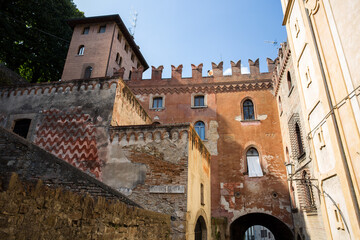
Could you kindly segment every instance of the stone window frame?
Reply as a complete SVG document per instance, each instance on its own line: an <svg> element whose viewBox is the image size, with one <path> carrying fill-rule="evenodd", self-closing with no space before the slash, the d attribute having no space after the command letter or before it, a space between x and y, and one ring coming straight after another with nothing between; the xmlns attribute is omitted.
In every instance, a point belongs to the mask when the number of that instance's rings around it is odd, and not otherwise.
<svg viewBox="0 0 360 240"><path fill-rule="evenodd" d="M165 95L163 94L160 95L158 94L154 95L150 95L149 100L149 108L150 110L161 111L165 109ZM161 97L162 99L162 107L160 108L153 108L153 102L154 98L158 98Z"/></svg>
<svg viewBox="0 0 360 240"><path fill-rule="evenodd" d="M249 144L244 150L243 155L245 172L243 172L243 175L247 175L248 177L249 173L247 161L247 153L251 148L255 148L259 155L259 160L260 166L264 177L266 174L266 172L264 170L264 164L262 160L262 154L260 150L260 147L254 144Z"/></svg>
<svg viewBox="0 0 360 240"><path fill-rule="evenodd" d="M208 107L207 104L207 94L205 93L192 93L191 96L191 108L194 109L202 108L206 108ZM195 97L200 97L198 96L203 96L204 98L204 105L202 106L195 106Z"/></svg>
<svg viewBox="0 0 360 240"><path fill-rule="evenodd" d="M306 153L303 130L302 125L300 122L300 118L298 113L294 113L290 118L288 122L289 135L290 139L291 147L291 158L295 159L299 161L303 161L306 157ZM296 132L296 124L299 128L299 132L301 139L302 151L300 151L299 147L300 145L298 141L299 137Z"/></svg>
<svg viewBox="0 0 360 240"><path fill-rule="evenodd" d="M205 205L205 201L204 194L205 194L204 191L205 193L204 188L204 184L202 183L200 183L200 202L203 207Z"/></svg>
<svg viewBox="0 0 360 240"><path fill-rule="evenodd" d="M255 102L253 98L249 96L248 96L244 98L243 98L240 104L240 111L241 121L243 122L260 121L257 118L257 104L255 104ZM251 101L253 105L254 119L244 119L244 108L243 104L248 100L250 100Z"/></svg>

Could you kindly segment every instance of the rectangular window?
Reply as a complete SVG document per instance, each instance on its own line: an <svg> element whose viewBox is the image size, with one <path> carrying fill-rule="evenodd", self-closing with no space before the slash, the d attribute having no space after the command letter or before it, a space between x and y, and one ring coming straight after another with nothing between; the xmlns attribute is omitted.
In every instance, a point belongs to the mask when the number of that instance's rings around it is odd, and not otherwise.
<svg viewBox="0 0 360 240"><path fill-rule="evenodd" d="M205 106L204 101L204 96L195 96L194 99L194 106L196 107Z"/></svg>
<svg viewBox="0 0 360 240"><path fill-rule="evenodd" d="M89 34L89 31L90 27L86 27L83 29L83 33L81 33L85 35Z"/></svg>
<svg viewBox="0 0 360 240"><path fill-rule="evenodd" d="M120 33L118 33L117 38L121 43L121 39L122 37Z"/></svg>
<svg viewBox="0 0 360 240"><path fill-rule="evenodd" d="M201 183L200 189L201 187L200 191L201 189L201 205L205 205L204 198L204 185Z"/></svg>
<svg viewBox="0 0 360 240"><path fill-rule="evenodd" d="M135 56L132 52L131 57L132 62L134 62L135 58Z"/></svg>
<svg viewBox="0 0 360 240"><path fill-rule="evenodd" d="M100 33L105 33L106 29L106 25L102 25L101 27L100 25L99 32Z"/></svg>
<svg viewBox="0 0 360 240"><path fill-rule="evenodd" d="M128 52L128 45L126 43L124 46L124 50L125 50L127 54Z"/></svg>
<svg viewBox="0 0 360 240"><path fill-rule="evenodd" d="M163 106L163 98L161 97L156 97L152 99L154 100L153 101L152 108L157 109L162 108Z"/></svg>

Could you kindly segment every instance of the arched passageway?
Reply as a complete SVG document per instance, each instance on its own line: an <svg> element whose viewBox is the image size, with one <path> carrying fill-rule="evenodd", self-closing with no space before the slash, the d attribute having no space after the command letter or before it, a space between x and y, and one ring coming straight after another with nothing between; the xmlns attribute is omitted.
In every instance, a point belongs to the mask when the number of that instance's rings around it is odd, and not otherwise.
<svg viewBox="0 0 360 240"><path fill-rule="evenodd" d="M203 217L201 216L200 215L196 223L196 225L194 230L195 236L195 240L206 240L207 238L207 230L205 221Z"/></svg>
<svg viewBox="0 0 360 240"><path fill-rule="evenodd" d="M267 214L259 213L251 213L238 218L230 226L231 240L244 240L246 230L250 227L256 225L261 225L265 227L271 231L274 236L276 240L293 240L293 234L286 224L281 221L277 218Z"/></svg>

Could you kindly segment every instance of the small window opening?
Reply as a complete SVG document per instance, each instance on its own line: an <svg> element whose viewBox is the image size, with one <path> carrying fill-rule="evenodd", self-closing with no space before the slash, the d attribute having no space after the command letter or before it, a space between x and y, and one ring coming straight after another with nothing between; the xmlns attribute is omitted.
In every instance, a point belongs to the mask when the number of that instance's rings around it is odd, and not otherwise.
<svg viewBox="0 0 360 240"><path fill-rule="evenodd" d="M131 79L132 71L129 71L129 75L128 79L130 80Z"/></svg>
<svg viewBox="0 0 360 240"><path fill-rule="evenodd" d="M132 52L131 57L132 62L134 62L135 58L135 56Z"/></svg>
<svg viewBox="0 0 360 240"><path fill-rule="evenodd" d="M201 205L205 205L204 198L204 186L201 182L200 186L201 194L200 198L201 196Z"/></svg>
<svg viewBox="0 0 360 240"><path fill-rule="evenodd" d="M163 107L163 98L161 97L155 97L154 99L153 97L153 101L152 108L155 109L159 109Z"/></svg>
<svg viewBox="0 0 360 240"><path fill-rule="evenodd" d="M117 38L121 43L121 39L122 37L120 33L117 34Z"/></svg>
<svg viewBox="0 0 360 240"><path fill-rule="evenodd" d="M253 120L255 119L254 112L254 106L252 101L248 99L249 100L244 101L243 106L243 114L244 120Z"/></svg>
<svg viewBox="0 0 360 240"><path fill-rule="evenodd" d="M78 55L84 55L84 45L80 45L78 51Z"/></svg>
<svg viewBox="0 0 360 240"><path fill-rule="evenodd" d="M30 127L31 119L17 119L19 120L15 120L14 129L13 127L13 132L20 136L24 138L27 138L28 132Z"/></svg>
<svg viewBox="0 0 360 240"><path fill-rule="evenodd" d="M126 43L124 46L124 50L125 50L127 54L128 52L128 45Z"/></svg>
<svg viewBox="0 0 360 240"><path fill-rule="evenodd" d="M106 25L103 25L99 27L99 33L105 33L106 29Z"/></svg>
<svg viewBox="0 0 360 240"><path fill-rule="evenodd" d="M198 107L201 106L205 106L204 100L204 96L195 96L194 99L194 106Z"/></svg>
<svg viewBox="0 0 360 240"><path fill-rule="evenodd" d="M90 27L86 27L83 29L83 33L81 33L85 35L89 34L89 31Z"/></svg>
<svg viewBox="0 0 360 240"><path fill-rule="evenodd" d="M292 86L292 82L290 73L288 70L287 75L287 80L289 92L291 90Z"/></svg>
<svg viewBox="0 0 360 240"><path fill-rule="evenodd" d="M204 140L205 138L205 126L204 122L200 121L199 121L195 123L195 130L198 134L201 139Z"/></svg>
<svg viewBox="0 0 360 240"><path fill-rule="evenodd" d="M300 157L304 154L304 150L302 140L300 128L297 122L295 125L295 131L297 140L298 150L298 155L299 153L298 157Z"/></svg>

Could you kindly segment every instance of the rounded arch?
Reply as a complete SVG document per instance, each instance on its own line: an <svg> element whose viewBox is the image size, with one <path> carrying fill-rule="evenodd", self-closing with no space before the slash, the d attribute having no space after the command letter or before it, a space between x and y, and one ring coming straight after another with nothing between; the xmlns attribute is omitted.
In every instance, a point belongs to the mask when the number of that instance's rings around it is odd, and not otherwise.
<svg viewBox="0 0 360 240"><path fill-rule="evenodd" d="M240 107L242 120L255 120L256 118L256 105L254 99L249 96L248 96L243 99L242 99Z"/></svg>
<svg viewBox="0 0 360 240"><path fill-rule="evenodd" d="M230 232L231 240L244 240L246 230L250 227L256 225L260 225L265 227L270 230L276 239L293 239L293 233L289 227L283 222L277 218L268 214L260 213L251 213L240 217L231 223L230 228Z"/></svg>
<svg viewBox="0 0 360 240"><path fill-rule="evenodd" d="M248 170L247 155L248 151L253 148L254 149L257 151L259 158L260 166L264 175L266 174L266 170L264 168L264 164L262 160L262 151L261 147L256 145L256 144L252 142L244 148L244 150L242 154L242 158L244 159L244 170L243 174L246 175L250 174L249 173Z"/></svg>
<svg viewBox="0 0 360 240"><path fill-rule="evenodd" d="M201 139L204 140L206 137L205 131L206 125L203 120L199 120L195 122L194 125L195 130L198 134Z"/></svg>
<svg viewBox="0 0 360 240"><path fill-rule="evenodd" d="M80 45L78 48L78 55L84 55L84 51L85 47L84 45Z"/></svg>

